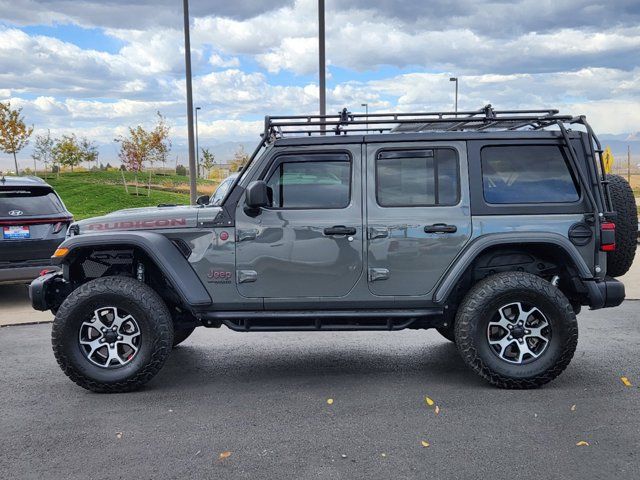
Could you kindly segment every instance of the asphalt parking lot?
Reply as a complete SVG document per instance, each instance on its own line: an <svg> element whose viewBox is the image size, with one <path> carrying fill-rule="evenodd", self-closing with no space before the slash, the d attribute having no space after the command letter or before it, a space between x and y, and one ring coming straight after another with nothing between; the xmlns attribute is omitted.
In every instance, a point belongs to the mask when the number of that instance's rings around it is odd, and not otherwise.
<svg viewBox="0 0 640 480"><path fill-rule="evenodd" d="M502 391L489 386L464 366L454 346L432 331L239 334L228 331L200 329L181 346L175 349L163 370L140 393L98 396L74 385L59 370L51 353L49 324L11 326L0 329L0 369L2 376L0 395L0 469L3 478L216 478L267 479L542 478L600 478L637 479L640 471L640 358L640 302L630 301L617 309L580 314L580 348L566 372L546 387L532 391ZM627 377L631 386L624 386L621 376ZM435 401L430 407L425 401L426 395Z"/></svg>

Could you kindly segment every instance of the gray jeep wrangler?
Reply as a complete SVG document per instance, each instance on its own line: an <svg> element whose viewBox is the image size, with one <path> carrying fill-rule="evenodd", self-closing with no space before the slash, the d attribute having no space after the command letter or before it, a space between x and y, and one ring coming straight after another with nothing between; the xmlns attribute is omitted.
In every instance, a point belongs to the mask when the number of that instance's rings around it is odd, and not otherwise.
<svg viewBox="0 0 640 480"><path fill-rule="evenodd" d="M63 371L80 386L97 392L123 392L138 388L157 374L173 348L199 327L227 327L237 332L435 329L455 344L467 365L491 383L504 388L533 388L549 382L566 368L574 354L578 336L576 316L583 305L595 309L618 306L624 299L624 285L614 278L627 272L635 255L637 214L633 193L624 179L604 173L601 146L584 117L560 116L557 110L497 111L488 106L478 111L363 115L347 112L326 116L267 117L261 143L218 207L202 196L196 206L168 206L125 210L71 224L68 237L52 257L62 272L45 274L30 285L33 308L55 312L52 336L54 354Z"/></svg>

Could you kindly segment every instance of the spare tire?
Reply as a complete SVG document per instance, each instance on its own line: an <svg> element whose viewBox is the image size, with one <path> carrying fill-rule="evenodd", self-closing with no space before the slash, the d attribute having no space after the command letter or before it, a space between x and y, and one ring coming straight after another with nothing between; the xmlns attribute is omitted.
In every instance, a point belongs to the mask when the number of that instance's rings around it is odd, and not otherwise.
<svg viewBox="0 0 640 480"><path fill-rule="evenodd" d="M607 275L613 277L618 277L624 275L630 268L634 259L637 245L638 225L638 216L636 203L632 188L624 178L618 175L606 175L609 182L609 190L613 208L616 214L615 221L615 237L616 247L615 251L607 253Z"/></svg>

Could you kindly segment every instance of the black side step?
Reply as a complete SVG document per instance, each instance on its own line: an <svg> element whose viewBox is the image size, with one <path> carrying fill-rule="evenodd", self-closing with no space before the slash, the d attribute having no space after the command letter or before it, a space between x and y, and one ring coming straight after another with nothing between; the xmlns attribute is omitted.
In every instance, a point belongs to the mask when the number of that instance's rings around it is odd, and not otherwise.
<svg viewBox="0 0 640 480"><path fill-rule="evenodd" d="M319 331L372 330L401 330L407 328L427 328L441 326L443 319L443 308L427 308L421 309L341 310L293 311L223 311L206 313L202 316L203 326L218 327L222 324L233 330L241 332L258 331Z"/></svg>

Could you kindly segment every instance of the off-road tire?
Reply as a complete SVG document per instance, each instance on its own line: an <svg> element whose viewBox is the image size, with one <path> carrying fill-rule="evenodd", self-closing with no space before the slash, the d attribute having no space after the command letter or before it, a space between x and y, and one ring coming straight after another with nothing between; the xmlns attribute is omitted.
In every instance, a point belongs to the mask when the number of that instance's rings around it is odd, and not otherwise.
<svg viewBox="0 0 640 480"><path fill-rule="evenodd" d="M446 327L436 328L437 331L446 339L454 343L455 343L455 326L454 324L450 324L450 325Z"/></svg>
<svg viewBox="0 0 640 480"><path fill-rule="evenodd" d="M112 276L99 278L86 283L71 293L61 305L54 319L52 331L52 344L55 357L62 370L70 379L83 388L96 392L105 393L129 392L137 389L154 377L164 364L170 352L173 341L173 324L170 313L160 296L147 285L133 278ZM129 363L118 368L109 369L100 367L90 362L81 350L78 339L80 325L97 309L108 305L125 309L132 314L140 327L141 337L140 349Z"/></svg>
<svg viewBox="0 0 640 480"><path fill-rule="evenodd" d="M486 380L497 387L511 389L524 389L535 388L545 384L557 377L569 364L577 348L578 328L575 313L570 303L560 290L547 281L532 274L521 272L505 272L490 276L477 283L466 295L458 309L455 325L456 344L465 363ZM545 351L531 363L521 364L508 363L496 355L489 345L486 332L488 324L497 309L506 304L518 301L526 301L537 307L546 317L551 327L551 338Z"/></svg>
<svg viewBox="0 0 640 480"><path fill-rule="evenodd" d="M627 181L622 177L618 175L606 175L609 182L609 190L613 207L616 213L615 224L615 237L616 247L615 251L607 253L607 275L613 277L618 277L624 275L630 268L633 262L635 256L637 245L638 221L638 214L633 191Z"/></svg>
<svg viewBox="0 0 640 480"><path fill-rule="evenodd" d="M196 327L191 327L183 328L177 327L179 328L174 328L173 347L177 346L187 339L194 331Z"/></svg>

